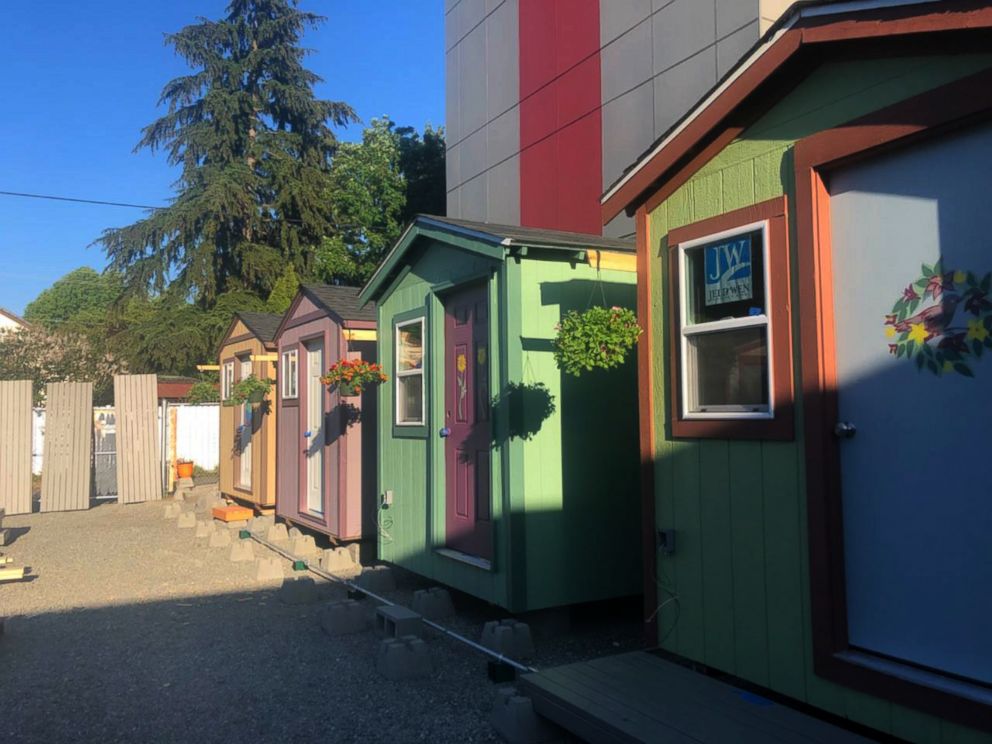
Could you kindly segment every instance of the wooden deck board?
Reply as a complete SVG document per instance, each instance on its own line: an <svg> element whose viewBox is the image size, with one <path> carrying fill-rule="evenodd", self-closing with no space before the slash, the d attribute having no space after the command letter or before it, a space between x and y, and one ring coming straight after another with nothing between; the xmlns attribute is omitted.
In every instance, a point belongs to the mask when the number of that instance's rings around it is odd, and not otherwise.
<svg viewBox="0 0 992 744"><path fill-rule="evenodd" d="M721 744L725 742L779 742L783 744L845 744L866 743L866 739L782 705L749 693L646 652L634 652L556 668L520 677L521 691L532 698L537 712L591 742L657 742L667 744Z"/></svg>

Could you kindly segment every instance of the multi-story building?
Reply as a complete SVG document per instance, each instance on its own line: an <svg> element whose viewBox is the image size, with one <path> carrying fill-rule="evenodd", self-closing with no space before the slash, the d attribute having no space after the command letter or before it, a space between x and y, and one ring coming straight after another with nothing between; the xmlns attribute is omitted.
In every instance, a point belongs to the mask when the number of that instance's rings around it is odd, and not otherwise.
<svg viewBox="0 0 992 744"><path fill-rule="evenodd" d="M620 236L633 235L632 221L623 216L601 227L599 198L603 191L659 137L681 118L749 50L790 4L789 0L446 0L447 206L449 216L493 222Z"/></svg>

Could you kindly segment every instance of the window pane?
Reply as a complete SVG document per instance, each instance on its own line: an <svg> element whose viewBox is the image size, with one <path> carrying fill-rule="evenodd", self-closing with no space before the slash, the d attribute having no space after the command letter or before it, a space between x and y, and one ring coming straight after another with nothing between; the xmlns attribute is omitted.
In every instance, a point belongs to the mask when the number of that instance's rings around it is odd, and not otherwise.
<svg viewBox="0 0 992 744"><path fill-rule="evenodd" d="M397 363L399 371L421 369L423 360L423 326L421 322L417 322L397 327L398 346Z"/></svg>
<svg viewBox="0 0 992 744"><path fill-rule="evenodd" d="M423 377L419 374L396 377L398 406L397 411L398 423L423 423Z"/></svg>
<svg viewBox="0 0 992 744"><path fill-rule="evenodd" d="M687 324L695 324L725 319L765 314L765 296L762 242L763 230L755 230L695 247L686 250Z"/></svg>
<svg viewBox="0 0 992 744"><path fill-rule="evenodd" d="M688 338L687 377L689 412L724 411L767 411L769 403L768 376L768 351L765 326L753 328L693 335Z"/></svg>

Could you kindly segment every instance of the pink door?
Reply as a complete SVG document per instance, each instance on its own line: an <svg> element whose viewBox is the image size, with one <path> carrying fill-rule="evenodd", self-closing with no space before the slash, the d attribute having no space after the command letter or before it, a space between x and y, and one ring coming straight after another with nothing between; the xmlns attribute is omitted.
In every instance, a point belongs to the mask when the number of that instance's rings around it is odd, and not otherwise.
<svg viewBox="0 0 992 744"><path fill-rule="evenodd" d="M448 296L445 306L445 420L441 435L445 436L446 486L446 547L485 559L492 559L491 490L490 486L491 412L488 371L489 360L488 297L485 286L475 286Z"/></svg>

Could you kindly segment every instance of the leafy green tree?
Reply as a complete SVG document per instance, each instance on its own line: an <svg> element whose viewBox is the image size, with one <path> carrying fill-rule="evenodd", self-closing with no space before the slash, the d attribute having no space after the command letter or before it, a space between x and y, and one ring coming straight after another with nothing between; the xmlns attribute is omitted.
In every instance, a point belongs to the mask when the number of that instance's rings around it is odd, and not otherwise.
<svg viewBox="0 0 992 744"><path fill-rule="evenodd" d="M417 214L446 215L445 146L443 127L433 128L428 123L421 137L412 127L405 127L395 130L399 136L400 168L406 181L406 200L400 219L403 224L410 222Z"/></svg>
<svg viewBox="0 0 992 744"><path fill-rule="evenodd" d="M166 84L160 97L168 112L145 128L137 149L164 150L170 163L182 168L172 203L130 226L105 231L100 240L115 271L124 272L129 291L164 291L167 286L206 307L226 293L246 291L265 297L288 262L303 276L311 272L314 246L333 231L325 206L331 157L337 144L330 126L341 126L357 119L346 103L317 99L312 88L321 79L302 64L307 51L298 45L304 31L321 23L321 16L299 10L295 0L231 0L221 21L201 20L165 38L195 71Z"/></svg>
<svg viewBox="0 0 992 744"><path fill-rule="evenodd" d="M123 283L120 275L113 273L102 274L89 267L81 267L56 280L51 287L44 290L26 307L24 316L26 320L49 331L65 329L69 332L85 331L95 326L105 326L108 311L123 292Z"/></svg>
<svg viewBox="0 0 992 744"><path fill-rule="evenodd" d="M288 310L300 287L300 282L293 265L289 264L283 274L276 282L266 304L269 312L283 314Z"/></svg>
<svg viewBox="0 0 992 744"><path fill-rule="evenodd" d="M332 164L328 198L332 210L333 232L325 238L317 254L317 271L325 281L359 285L368 278L399 234L402 227L401 216L406 197L406 182L401 172L399 139L389 118L373 119L370 126L365 129L361 143L343 143L339 147Z"/></svg>

